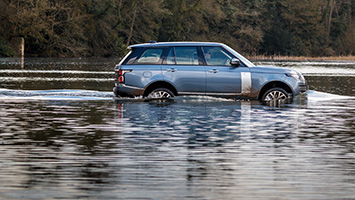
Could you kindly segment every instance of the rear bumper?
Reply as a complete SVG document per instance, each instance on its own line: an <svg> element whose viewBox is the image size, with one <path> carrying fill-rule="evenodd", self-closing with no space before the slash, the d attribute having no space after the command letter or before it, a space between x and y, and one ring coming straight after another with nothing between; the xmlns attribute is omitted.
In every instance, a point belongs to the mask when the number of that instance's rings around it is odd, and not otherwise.
<svg viewBox="0 0 355 200"><path fill-rule="evenodd" d="M139 96L143 96L144 92L144 89L135 87L129 86L122 84L120 84L113 88L113 91L116 97L130 97Z"/></svg>

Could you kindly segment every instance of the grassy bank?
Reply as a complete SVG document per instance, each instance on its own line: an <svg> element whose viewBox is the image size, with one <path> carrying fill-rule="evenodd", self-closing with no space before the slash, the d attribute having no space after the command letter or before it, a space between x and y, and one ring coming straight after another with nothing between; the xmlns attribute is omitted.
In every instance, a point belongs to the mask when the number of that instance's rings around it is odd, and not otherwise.
<svg viewBox="0 0 355 200"><path fill-rule="evenodd" d="M248 58L251 60L271 60L280 61L284 60L301 61L315 61L313 60L320 61L329 61L333 60L342 61L340 60L349 61L355 61L355 56L338 56L320 57L311 57L301 56L297 57L293 56L272 56L258 55L256 56L249 56Z"/></svg>

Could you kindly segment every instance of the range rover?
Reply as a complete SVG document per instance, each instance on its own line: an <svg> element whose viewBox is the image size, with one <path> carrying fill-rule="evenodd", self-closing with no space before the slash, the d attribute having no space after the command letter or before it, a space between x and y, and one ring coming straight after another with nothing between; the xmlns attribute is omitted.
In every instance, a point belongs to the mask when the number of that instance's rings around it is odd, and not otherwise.
<svg viewBox="0 0 355 200"><path fill-rule="evenodd" d="M180 95L206 95L239 98L258 99L264 101L287 100L307 90L307 86L304 78L301 73L290 69L280 67L256 66L253 63L225 44L209 42L160 42L162 43L150 42L152 43L138 44L129 46L130 51L115 68L115 86L113 90L116 97L131 97L140 96L153 99L168 98Z"/></svg>

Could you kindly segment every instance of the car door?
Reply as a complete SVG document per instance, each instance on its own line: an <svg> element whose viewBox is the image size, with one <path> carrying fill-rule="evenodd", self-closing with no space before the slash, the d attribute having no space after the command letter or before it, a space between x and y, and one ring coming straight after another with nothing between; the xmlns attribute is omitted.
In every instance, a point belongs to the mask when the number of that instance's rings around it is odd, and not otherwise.
<svg viewBox="0 0 355 200"><path fill-rule="evenodd" d="M233 66L229 63L234 56L226 50L221 47L217 46L211 47L201 47L205 59L206 65L206 94L209 95L233 95L231 96L240 95L246 92L250 92L251 86L251 77L250 73L249 68L242 65L238 66Z"/></svg>
<svg viewBox="0 0 355 200"><path fill-rule="evenodd" d="M161 70L161 66L163 59L164 52L167 52L167 48L156 47L158 48L147 48L137 49L137 53L133 52L132 56L128 57L128 60L120 67L124 70L129 70L130 72L124 74L125 80L124 79L125 85L134 87L139 88L145 88L149 84L157 80L162 80Z"/></svg>
<svg viewBox="0 0 355 200"><path fill-rule="evenodd" d="M201 59L201 53L196 46L177 46L175 47L171 47L165 60L164 64L162 68L162 72L164 80L174 85L179 95L188 94L205 94L205 69L203 63Z"/></svg>

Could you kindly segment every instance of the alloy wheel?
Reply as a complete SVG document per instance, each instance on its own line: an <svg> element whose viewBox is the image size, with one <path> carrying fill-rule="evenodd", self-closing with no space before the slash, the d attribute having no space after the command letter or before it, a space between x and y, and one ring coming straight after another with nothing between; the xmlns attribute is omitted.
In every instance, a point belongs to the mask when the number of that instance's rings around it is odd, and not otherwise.
<svg viewBox="0 0 355 200"><path fill-rule="evenodd" d="M163 99L173 97L172 93L169 90L165 89L157 89L153 91L148 95L149 100L150 99Z"/></svg>
<svg viewBox="0 0 355 200"><path fill-rule="evenodd" d="M287 94L282 91L278 90L271 90L273 91L269 91L266 95L265 94L264 101L274 101L283 100L287 100L288 98Z"/></svg>

